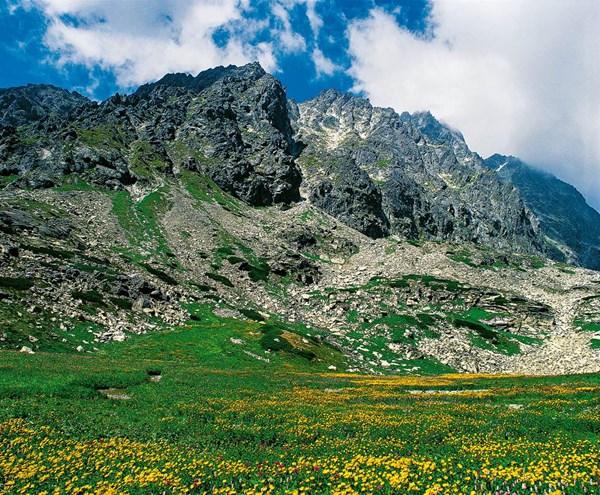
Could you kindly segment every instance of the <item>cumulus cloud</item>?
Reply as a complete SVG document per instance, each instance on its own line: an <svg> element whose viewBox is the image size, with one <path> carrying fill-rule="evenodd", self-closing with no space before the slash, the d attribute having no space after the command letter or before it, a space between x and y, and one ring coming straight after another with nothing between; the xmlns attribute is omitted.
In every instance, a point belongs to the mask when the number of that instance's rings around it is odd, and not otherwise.
<svg viewBox="0 0 600 495"><path fill-rule="evenodd" d="M484 156L497 152L516 155L533 164L543 166L568 181L573 183L590 198L596 207L600 206L600 32L600 4L595 0L533 0L475 1L433 0L428 35L416 35L398 26L394 16L381 9L372 9L369 16L350 25L348 31L351 73L355 80L355 90L364 92L377 105L410 111L429 110L440 119L461 130L470 146Z"/></svg>
<svg viewBox="0 0 600 495"><path fill-rule="evenodd" d="M331 60L325 56L319 48L314 48L312 55L312 59L317 73L317 77L330 76L341 68Z"/></svg>
<svg viewBox="0 0 600 495"><path fill-rule="evenodd" d="M248 1L232 0L127 0L31 0L31 4L42 11L48 19L48 26L44 41L58 65L79 64L90 68L99 67L114 73L120 86L130 87L156 79L168 72L195 72L218 65L241 64L258 59L268 71L276 68L273 45L267 42L249 43L251 36L264 27L264 21L241 18L249 6ZM217 29L224 29L229 32L226 42L217 45L213 37Z"/></svg>
<svg viewBox="0 0 600 495"><path fill-rule="evenodd" d="M119 86L126 89L157 79L168 72L197 72L217 65L240 64L258 60L267 71L278 72L278 60L286 56L305 53L313 62L317 76L329 75L340 69L318 47L318 38L323 22L317 11L317 0L32 0L23 0L19 3L9 0L11 13L20 8L40 10L48 20L44 43L50 51L50 61L62 68L77 65L88 67L91 75L96 67L113 73ZM300 14L311 28L300 32L296 23Z"/></svg>
<svg viewBox="0 0 600 495"><path fill-rule="evenodd" d="M280 21L281 27L274 29L272 33L273 38L278 40L285 53L295 53L306 49L306 43L303 37L295 31L292 26L290 18L289 5L287 7L283 4L279 3L275 3L272 7L272 11L276 18Z"/></svg>
<svg viewBox="0 0 600 495"><path fill-rule="evenodd" d="M318 39L320 31L324 24L322 19L316 11L316 0L306 0L307 16L315 39Z"/></svg>

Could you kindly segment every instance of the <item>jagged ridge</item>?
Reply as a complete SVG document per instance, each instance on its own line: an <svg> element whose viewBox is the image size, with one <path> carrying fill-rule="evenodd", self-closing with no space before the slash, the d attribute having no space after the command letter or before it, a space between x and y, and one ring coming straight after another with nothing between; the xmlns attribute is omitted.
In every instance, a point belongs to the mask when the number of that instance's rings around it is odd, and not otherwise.
<svg viewBox="0 0 600 495"><path fill-rule="evenodd" d="M196 75L168 74L158 82L141 86L133 95L123 96L118 94L99 104L75 93L45 85L0 90L0 176L7 187L43 188L80 180L115 190L162 181L161 177L178 177L184 169L208 176L222 189L254 206L296 202L304 195L311 203L373 239L394 234L406 238L472 242L509 251L543 253L555 258L598 269L597 237L559 228L560 223L579 198L570 193L560 194L560 208L566 214L557 218L554 205L533 200L523 182L506 176L510 167L497 172L468 148L461 134L437 121L430 113L398 114L393 109L373 108L369 100L331 90L303 103L288 102L282 85L255 63L240 67L217 67ZM585 215L586 233L599 231L598 216L588 211Z"/></svg>

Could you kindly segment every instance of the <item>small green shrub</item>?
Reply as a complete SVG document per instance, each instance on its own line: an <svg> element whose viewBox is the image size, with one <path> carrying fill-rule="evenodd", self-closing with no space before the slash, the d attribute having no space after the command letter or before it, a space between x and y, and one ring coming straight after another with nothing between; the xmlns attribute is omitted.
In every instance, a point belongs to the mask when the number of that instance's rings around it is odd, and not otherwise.
<svg viewBox="0 0 600 495"><path fill-rule="evenodd" d="M264 282L268 281L268 278L271 270L269 265L264 262L260 262L256 264L242 263L239 267L240 269L246 271L253 282L263 281Z"/></svg>
<svg viewBox="0 0 600 495"><path fill-rule="evenodd" d="M205 284L201 284L194 281L190 281L190 284L197 288L198 289L204 292L214 291L217 290L213 287Z"/></svg>
<svg viewBox="0 0 600 495"><path fill-rule="evenodd" d="M114 305L121 309L127 310L131 310L133 306L133 302L128 299L119 297L111 297L110 300Z"/></svg>
<svg viewBox="0 0 600 495"><path fill-rule="evenodd" d="M62 258L71 259L75 257L75 253L69 251L56 249L50 247L44 246L22 245L21 244L21 248L29 251L36 254L42 254L58 258Z"/></svg>
<svg viewBox="0 0 600 495"><path fill-rule="evenodd" d="M230 257L226 258L228 262L235 265L236 264L244 263L245 261L244 259L236 256L228 256Z"/></svg>
<svg viewBox="0 0 600 495"><path fill-rule="evenodd" d="M161 280L166 283L170 285L178 285L178 281L166 273L161 270L155 268L148 264L144 263L139 264L150 273L154 275Z"/></svg>
<svg viewBox="0 0 600 495"><path fill-rule="evenodd" d="M255 321L264 321L264 317L261 314L254 310L250 309L239 309L239 312L248 318Z"/></svg>
<svg viewBox="0 0 600 495"><path fill-rule="evenodd" d="M72 297L75 299L79 299L83 302L86 303L101 304L105 304L101 293L95 290L90 290L88 291L76 291L72 292Z"/></svg>

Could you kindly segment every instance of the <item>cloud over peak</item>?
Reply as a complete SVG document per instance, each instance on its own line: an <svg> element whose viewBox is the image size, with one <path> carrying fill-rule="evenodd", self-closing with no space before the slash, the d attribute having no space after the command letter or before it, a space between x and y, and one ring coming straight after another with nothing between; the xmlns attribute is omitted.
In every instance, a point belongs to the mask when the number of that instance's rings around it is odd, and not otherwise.
<svg viewBox="0 0 600 495"><path fill-rule="evenodd" d="M596 206L600 205L600 109L600 38L597 27L600 23L600 4L594 0L571 2L555 0L514 0L479 2L448 0L434 0L428 21L430 36L418 36L399 26L392 14L378 8L372 9L368 17L354 22L349 27L351 70L355 83L354 89L363 92L376 104L410 111L427 110L461 130L470 146L484 156L497 152L516 155L531 163L543 165L576 185L593 197Z"/></svg>
<svg viewBox="0 0 600 495"><path fill-rule="evenodd" d="M497 152L518 156L540 166L575 184L599 208L600 204L600 6L599 0L370 0L366 2L348 2L340 0L8 0L0 12L16 17L25 10L42 19L36 27L37 41L28 40L33 30L26 30L21 40L11 40L13 52L27 52L27 45L38 42L40 52L50 64L35 63L42 69L53 67L72 88L106 96L116 89L127 91L171 72L197 73L213 66L259 61L264 68L280 77L294 98L305 99L330 86L364 93L376 105L411 111L428 110L463 133L470 147L484 156Z"/></svg>

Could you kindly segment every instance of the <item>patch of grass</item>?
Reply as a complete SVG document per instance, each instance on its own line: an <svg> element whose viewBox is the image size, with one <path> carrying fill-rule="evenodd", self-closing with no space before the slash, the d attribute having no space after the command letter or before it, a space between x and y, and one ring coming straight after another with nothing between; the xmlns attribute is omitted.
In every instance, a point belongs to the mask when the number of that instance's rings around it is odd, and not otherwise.
<svg viewBox="0 0 600 495"><path fill-rule="evenodd" d="M0 287L22 291L30 289L35 285L34 282L29 279L18 277L4 277L0 276Z"/></svg>
<svg viewBox="0 0 600 495"><path fill-rule="evenodd" d="M95 290L89 290L87 291L73 291L71 295L75 299L79 299L85 303L90 303L100 305L104 305L104 301L103 297L101 293Z"/></svg>
<svg viewBox="0 0 600 495"><path fill-rule="evenodd" d="M261 331L263 335L260 341L260 345L266 350L277 352L278 351L286 351L290 352L293 351L293 347L283 336L283 330L271 324L262 326Z"/></svg>
<svg viewBox="0 0 600 495"><path fill-rule="evenodd" d="M151 250L155 257L171 267L176 267L176 259L172 252L164 235L160 223L160 218L170 206L167 196L169 187L165 186L149 194L136 204L128 191L122 191L110 192L113 200L112 213L117 217L119 224L125 233L134 250L129 253L131 260L141 263L148 255L143 256L138 252Z"/></svg>
<svg viewBox="0 0 600 495"><path fill-rule="evenodd" d="M527 259L528 265L535 269L540 269L546 266L547 262L546 258L534 256L531 256Z"/></svg>
<svg viewBox="0 0 600 495"><path fill-rule="evenodd" d="M450 317L451 321L454 326L468 328L476 333L470 337L472 342L480 347L498 351L508 355L512 355L520 353L520 348L518 344L485 324L478 321L477 317L483 315L487 318L490 314L484 310L478 308L474 308L461 317L453 316Z"/></svg>
<svg viewBox="0 0 600 495"><path fill-rule="evenodd" d="M132 301L128 299L120 297L110 297L109 299L114 305L120 309L126 310L129 311L132 309L133 305Z"/></svg>
<svg viewBox="0 0 600 495"><path fill-rule="evenodd" d="M269 265L263 260L259 260L256 264L245 263L247 262L242 263L239 268L244 271L248 272L249 278L254 282L258 282L260 281L267 282L268 280L271 269Z"/></svg>
<svg viewBox="0 0 600 495"><path fill-rule="evenodd" d="M198 173L183 169L180 177L183 184L192 197L200 201L207 202L215 202L222 206L225 210L229 211L239 216L243 216L243 211L238 200L222 190L211 178L202 173Z"/></svg>
<svg viewBox="0 0 600 495"><path fill-rule="evenodd" d="M19 248L24 249L36 254L40 254L47 255L52 257L59 258L71 259L75 257L75 253L71 251L66 250L48 246L38 246L23 244Z"/></svg>
<svg viewBox="0 0 600 495"><path fill-rule="evenodd" d="M228 287L233 287L233 283L226 277L219 274L217 274L208 272L204 274L213 280L222 284Z"/></svg>
<svg viewBox="0 0 600 495"><path fill-rule="evenodd" d="M82 143L94 148L107 149L115 149L124 151L126 147L124 134L117 127L108 124L90 128L81 128L76 130L77 133Z"/></svg>
<svg viewBox="0 0 600 495"><path fill-rule="evenodd" d="M576 327L581 327L581 331L586 331L596 332L600 331L600 323L583 321L581 320L575 320L572 324Z"/></svg>
<svg viewBox="0 0 600 495"><path fill-rule="evenodd" d="M12 174L10 175L0 175L0 189L4 189L5 188L12 183L19 179L20 176L16 174Z"/></svg>
<svg viewBox="0 0 600 495"><path fill-rule="evenodd" d="M97 190L98 186L94 186L87 182L82 178L80 174L68 174L64 176L61 182L54 187L55 190L62 191L90 191Z"/></svg>
<svg viewBox="0 0 600 495"><path fill-rule="evenodd" d="M166 161L148 141L138 140L131 144L130 160L132 172L140 177L149 178L153 176L157 171L164 172L169 169L169 165Z"/></svg>
<svg viewBox="0 0 600 495"><path fill-rule="evenodd" d="M164 282L170 285L175 286L179 285L178 281L171 276L165 272L150 265L146 263L141 262L139 265L158 278Z"/></svg>
<svg viewBox="0 0 600 495"><path fill-rule="evenodd" d="M232 264L237 264L244 263L245 261L245 259L237 256L230 256L226 258L229 263Z"/></svg>
<svg viewBox="0 0 600 495"><path fill-rule="evenodd" d="M474 262L472 258L472 254L467 250L462 250L456 253L449 251L447 254L448 258L456 262L462 263L472 267L478 267L479 265Z"/></svg>
<svg viewBox="0 0 600 495"><path fill-rule="evenodd" d="M310 221L309 220L313 219L315 215L314 211L310 210L305 210L307 211L304 211L300 214L299 219L302 223L307 223Z"/></svg>
<svg viewBox="0 0 600 495"><path fill-rule="evenodd" d="M260 322L265 321L265 319L261 314L256 311L251 309L242 308L237 310L246 317L254 321L256 321Z"/></svg>

